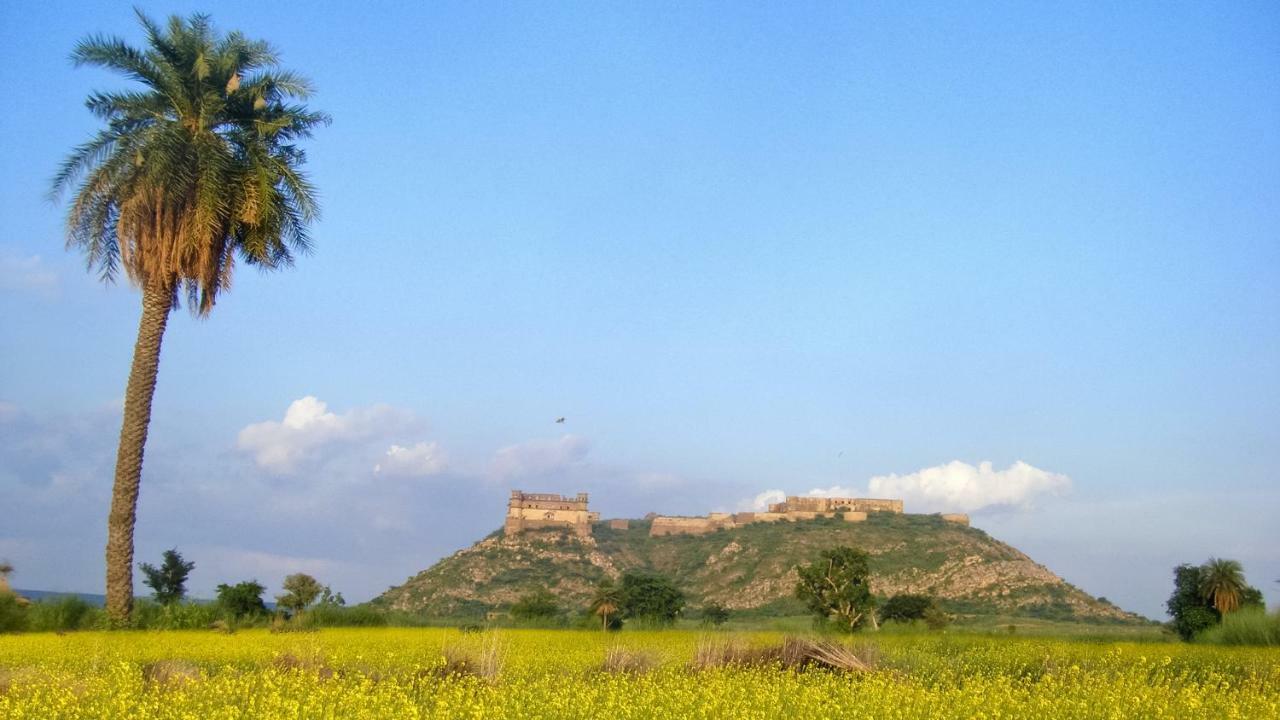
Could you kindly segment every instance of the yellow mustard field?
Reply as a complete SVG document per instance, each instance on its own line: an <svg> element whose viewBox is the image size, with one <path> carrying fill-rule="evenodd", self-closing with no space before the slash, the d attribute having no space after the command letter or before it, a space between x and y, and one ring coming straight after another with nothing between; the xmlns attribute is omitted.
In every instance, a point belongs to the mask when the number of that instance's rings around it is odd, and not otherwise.
<svg viewBox="0 0 1280 720"><path fill-rule="evenodd" d="M701 648L729 642L760 646L780 641L778 635L707 633L684 631L603 633L580 631L508 630L469 634L443 629L333 629L310 633L119 632L0 636L0 718L15 720L61 718L594 718L865 718L872 720L903 718L1280 718L1280 651L1171 644L1082 642L1055 639L945 635L859 637L852 644L873 669L860 673L693 663Z"/></svg>

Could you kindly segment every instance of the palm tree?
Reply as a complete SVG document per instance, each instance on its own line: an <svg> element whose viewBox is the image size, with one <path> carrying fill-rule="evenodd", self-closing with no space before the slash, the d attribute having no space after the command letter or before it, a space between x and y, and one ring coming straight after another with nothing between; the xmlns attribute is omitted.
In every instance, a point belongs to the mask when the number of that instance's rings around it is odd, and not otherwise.
<svg viewBox="0 0 1280 720"><path fill-rule="evenodd" d="M602 621L602 630L609 630L609 618L619 612L623 602L621 590L612 584L612 582L606 579L598 586L593 595L590 606L591 612L601 617Z"/></svg>
<svg viewBox="0 0 1280 720"><path fill-rule="evenodd" d="M84 252L88 267L110 283L121 268L141 293L142 311L127 387L108 525L106 607L113 622L127 623L131 614L133 538L140 477L163 336L169 315L184 295L194 316L207 316L220 292L229 289L236 259L266 271L292 264L293 254L309 249L308 226L317 216L315 190L300 170L306 156L296 143L329 118L300 104L310 93L307 80L278 68L277 53L265 42L248 40L240 33L218 34L207 16L171 17L164 28L137 11L148 45L141 51L116 38L97 35L81 41L71 55L75 65L105 67L141 84L135 91L90 93L85 105L106 125L92 139L74 149L53 180L52 197L74 189L67 220L67 246Z"/></svg>
<svg viewBox="0 0 1280 720"><path fill-rule="evenodd" d="M1201 568L1200 591L1204 599L1211 602L1218 611L1224 615L1239 608L1242 595L1247 588L1241 563L1233 560L1210 558Z"/></svg>

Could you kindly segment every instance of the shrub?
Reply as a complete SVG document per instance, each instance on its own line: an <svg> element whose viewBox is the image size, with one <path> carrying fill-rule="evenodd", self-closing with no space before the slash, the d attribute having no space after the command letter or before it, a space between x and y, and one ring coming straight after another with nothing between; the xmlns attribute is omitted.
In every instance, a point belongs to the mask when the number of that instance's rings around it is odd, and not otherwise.
<svg viewBox="0 0 1280 720"><path fill-rule="evenodd" d="M34 603L28 609L28 629L37 632L60 632L94 628L104 624L104 612L77 596L69 595Z"/></svg>
<svg viewBox="0 0 1280 720"><path fill-rule="evenodd" d="M619 587L623 603L622 611L625 618L636 620L640 626L659 626L671 624L681 612L685 603L684 595L669 578L660 575L635 573L628 572L623 575Z"/></svg>
<svg viewBox="0 0 1280 720"><path fill-rule="evenodd" d="M265 615L267 611L261 597L266 588L256 581L247 581L233 585L221 584L217 586L217 603L220 609L232 620L238 620L245 617L255 617Z"/></svg>
<svg viewBox="0 0 1280 720"><path fill-rule="evenodd" d="M730 617L731 612L728 608L721 604L713 601L709 601L702 606L701 613L702 621L704 625L710 625L718 627L727 622Z"/></svg>
<svg viewBox="0 0 1280 720"><path fill-rule="evenodd" d="M28 628L28 608L18 601L17 596L12 593L0 593L0 633L20 632Z"/></svg>
<svg viewBox="0 0 1280 720"><path fill-rule="evenodd" d="M540 589L534 592L524 595L510 607L511 618L522 621L544 621L556 618L559 614L560 610L556 603L554 596L546 589Z"/></svg>
<svg viewBox="0 0 1280 720"><path fill-rule="evenodd" d="M330 604L318 604L308 611L302 617L304 622L316 627L382 627L388 624L387 616L367 606L360 605L349 607Z"/></svg>
<svg viewBox="0 0 1280 720"><path fill-rule="evenodd" d="M885 602L879 612L881 622L908 622L924 619L928 609L936 605L935 600L929 596L925 595L903 593L895 595Z"/></svg>
<svg viewBox="0 0 1280 720"><path fill-rule="evenodd" d="M219 619L221 613L216 605L205 603L183 603L177 602L167 605L147 600L138 600L135 604L132 622L133 627L140 629L167 630L191 630L208 628Z"/></svg>

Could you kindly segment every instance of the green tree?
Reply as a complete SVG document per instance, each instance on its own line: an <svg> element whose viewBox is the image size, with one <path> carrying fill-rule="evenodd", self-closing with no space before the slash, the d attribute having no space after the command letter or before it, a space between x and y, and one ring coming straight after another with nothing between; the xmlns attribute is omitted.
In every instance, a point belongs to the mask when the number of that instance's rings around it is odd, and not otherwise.
<svg viewBox="0 0 1280 720"><path fill-rule="evenodd" d="M796 595L815 615L832 620L851 633L869 619L875 626L874 601L869 586L869 559L866 552L850 547L838 547L822 551L815 562L797 568L799 576L795 591Z"/></svg>
<svg viewBox="0 0 1280 720"><path fill-rule="evenodd" d="M601 618L602 630L617 629L621 627L621 620L619 616L624 601L621 590L610 579L606 578L596 587L590 602L590 611Z"/></svg>
<svg viewBox="0 0 1280 720"><path fill-rule="evenodd" d="M194 562L185 561L175 548L165 551L162 556L162 563L159 568L143 562L139 567L144 576L144 584L151 588L154 599L162 605L169 605L184 599L186 592L185 584L190 572L195 566Z"/></svg>
<svg viewBox="0 0 1280 720"><path fill-rule="evenodd" d="M684 593L677 588L672 580L662 575L627 572L622 576L619 589L622 597L622 613L624 618L635 619L657 624L671 624L683 609L685 602Z"/></svg>
<svg viewBox="0 0 1280 720"><path fill-rule="evenodd" d="M951 616L942 609L939 604L935 602L928 607L923 615L923 619L927 627L933 630L941 630L947 627L952 620Z"/></svg>
<svg viewBox="0 0 1280 720"><path fill-rule="evenodd" d="M543 620L554 618L559 614L560 610L553 595L545 588L540 588L522 596L511 606L510 613L513 618L524 621Z"/></svg>
<svg viewBox="0 0 1280 720"><path fill-rule="evenodd" d="M881 622L907 622L924 619L930 608L936 606L935 598L925 595L901 593L890 597L879 610L879 618Z"/></svg>
<svg viewBox="0 0 1280 720"><path fill-rule="evenodd" d="M281 587L285 590L284 594L276 596L277 605L291 611L295 614L300 613L320 596L324 588L314 577L303 573L287 575Z"/></svg>
<svg viewBox="0 0 1280 720"><path fill-rule="evenodd" d="M0 561L0 633L21 631L27 628L27 604L12 591L8 584L8 577L14 570L13 566L7 561Z"/></svg>
<svg viewBox="0 0 1280 720"><path fill-rule="evenodd" d="M1203 598L1212 604L1215 610L1222 615L1228 614L1240 607L1243 594L1248 587L1245 581L1242 565L1237 561L1225 559L1211 558L1200 568L1200 592Z"/></svg>
<svg viewBox="0 0 1280 720"><path fill-rule="evenodd" d="M731 611L727 607L719 603L712 601L708 601L701 607L701 616L704 623L718 628L730 619Z"/></svg>
<svg viewBox="0 0 1280 720"><path fill-rule="evenodd" d="M162 341L170 312L183 294L193 315L207 316L221 291L228 289L236 260L265 270L291 265L294 252L309 249L308 226L318 215L314 189L300 170L306 156L296 143L329 118L298 103L309 95L309 82L294 73L278 70L277 54L266 42L249 40L239 32L217 33L208 16L172 17L163 28L139 11L137 16L146 37L146 47L138 50L119 38L96 35L82 40L71 54L75 65L111 69L142 86L134 90L91 93L85 104L106 126L69 155L54 178L51 196L73 193L67 218L67 246L84 252L89 268L109 282L122 270L141 293L142 310L126 391L108 525L106 553L106 608L113 623L128 624L132 609L133 538L140 478Z"/></svg>
<svg viewBox="0 0 1280 720"><path fill-rule="evenodd" d="M1217 624L1220 617L1219 612L1206 602L1201 591L1202 579L1202 571L1199 566L1183 564L1174 568L1174 590L1166 604L1167 612L1173 619L1171 625L1183 640L1191 640L1195 634Z"/></svg>
<svg viewBox="0 0 1280 720"><path fill-rule="evenodd" d="M240 582L235 585L219 584L216 589L217 597L217 603L222 610L234 619L266 615L267 609L261 597L266 588L255 580Z"/></svg>
<svg viewBox="0 0 1280 720"><path fill-rule="evenodd" d="M319 599L316 605L328 607L341 607L346 605L345 600L340 592L336 593L332 592L329 586L324 586Z"/></svg>

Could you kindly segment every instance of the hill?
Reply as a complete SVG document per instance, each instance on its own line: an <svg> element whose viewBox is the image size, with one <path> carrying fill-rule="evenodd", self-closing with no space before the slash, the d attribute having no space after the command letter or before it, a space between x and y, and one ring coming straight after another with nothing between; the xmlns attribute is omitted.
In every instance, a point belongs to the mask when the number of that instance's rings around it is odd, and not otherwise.
<svg viewBox="0 0 1280 720"><path fill-rule="evenodd" d="M864 523L848 523L835 519L753 524L697 536L650 537L648 521L633 521L624 531L596 522L592 537L578 538L564 531L542 530L507 537L499 531L441 561L373 600L374 606L438 617L482 616L489 611L506 609L523 594L545 586L567 607L585 607L594 586L604 577L617 577L624 571L658 572L673 577L686 593L692 606L713 600L737 611L765 615L793 615L805 612L793 595L797 565L811 561L820 550L839 545L857 546L871 554L872 590L882 598L901 592L934 594L950 612L966 615L998 615L1092 622L1141 623L1143 619L1079 590L1014 548L977 529L943 521L939 516L872 513Z"/></svg>

